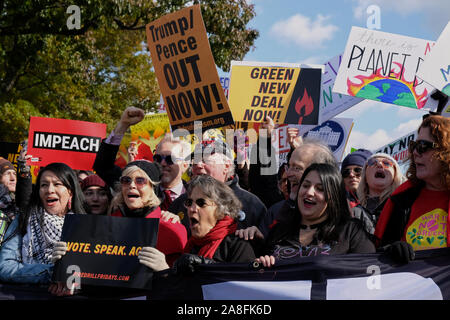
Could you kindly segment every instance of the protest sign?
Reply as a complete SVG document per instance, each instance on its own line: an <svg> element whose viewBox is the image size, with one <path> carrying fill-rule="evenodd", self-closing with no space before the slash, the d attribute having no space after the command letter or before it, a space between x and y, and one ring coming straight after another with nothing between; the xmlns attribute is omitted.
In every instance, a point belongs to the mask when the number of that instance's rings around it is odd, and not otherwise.
<svg viewBox="0 0 450 320"><path fill-rule="evenodd" d="M91 285L121 287L151 289L152 273L151 269L139 263L137 256L143 246L156 246L159 219L141 219L92 215L73 214L65 216L61 240L67 242L67 252L55 265L54 280L65 282L78 279L82 287L84 284ZM74 274L74 266L78 268Z"/></svg>
<svg viewBox="0 0 450 320"><path fill-rule="evenodd" d="M419 77L447 95L450 96L450 58L449 54L450 46L450 22L449 22L439 37L431 52L420 66L417 75Z"/></svg>
<svg viewBox="0 0 450 320"><path fill-rule="evenodd" d="M320 95L320 83L322 68L316 68L304 67L300 64L241 61L232 61L231 68L229 99L229 104L235 120L245 122L263 122L267 116L272 118L276 124L288 123L305 124L318 124L318 118Z"/></svg>
<svg viewBox="0 0 450 320"><path fill-rule="evenodd" d="M228 77L220 77L220 82L224 91L225 96L228 100L229 92L230 78Z"/></svg>
<svg viewBox="0 0 450 320"><path fill-rule="evenodd" d="M446 117L450 117L450 102L448 102L446 106L444 108L441 114L442 116Z"/></svg>
<svg viewBox="0 0 450 320"><path fill-rule="evenodd" d="M342 55L339 55L332 58L325 63L325 70L322 76L322 84L320 100L319 119L319 125L332 118L353 106L364 99L350 96L346 94L343 95L332 91L339 68L342 61Z"/></svg>
<svg viewBox="0 0 450 320"><path fill-rule="evenodd" d="M5 142L0 142L0 157L2 157L6 159L12 163L17 171L18 167L18 163L17 161L20 155L21 150L25 147L21 143ZM36 178L38 174L39 170L39 166L33 165L34 166L30 166L30 171L32 178L32 183L36 183Z"/></svg>
<svg viewBox="0 0 450 320"><path fill-rule="evenodd" d="M348 141L349 136L353 126L353 119L345 118L333 118L310 130L303 135L304 138L308 137L318 139L329 146L334 155L337 162L341 161L344 151Z"/></svg>
<svg viewBox="0 0 450 320"><path fill-rule="evenodd" d="M124 167L130 161L127 150L131 143L133 144L137 150L137 154L134 160L138 160L143 159L153 161L153 154L157 145L163 138L166 133L170 133L170 126L167 113L159 113L146 115L142 121L134 125L130 126L130 130L131 134L123 137L116 159L115 164L120 167Z"/></svg>
<svg viewBox="0 0 450 320"><path fill-rule="evenodd" d="M417 77L416 73L421 64L430 52L435 42L426 40L357 27L352 27L339 70L333 89L334 92L367 99L423 110L436 110L438 101L429 98L434 89L433 87Z"/></svg>
<svg viewBox="0 0 450 320"><path fill-rule="evenodd" d="M409 141L413 141L417 139L417 130L415 130L399 138L388 144L376 149L375 153L385 153L391 156L400 164L405 163L408 159L408 149Z"/></svg>
<svg viewBox="0 0 450 320"><path fill-rule="evenodd" d="M53 162L62 162L68 165L73 169L91 170L102 140L106 135L106 124L88 122L84 121L37 117L30 117L30 124L28 142L28 154L33 156L28 163L33 165L44 166Z"/></svg>
<svg viewBox="0 0 450 320"><path fill-rule="evenodd" d="M224 93L222 89L217 71L211 51L200 9L200 5L195 5L164 16L152 22L146 26L147 39L152 61L169 118L172 130L182 128L194 133L194 121L203 121L202 125L205 130L225 126L234 122Z"/></svg>

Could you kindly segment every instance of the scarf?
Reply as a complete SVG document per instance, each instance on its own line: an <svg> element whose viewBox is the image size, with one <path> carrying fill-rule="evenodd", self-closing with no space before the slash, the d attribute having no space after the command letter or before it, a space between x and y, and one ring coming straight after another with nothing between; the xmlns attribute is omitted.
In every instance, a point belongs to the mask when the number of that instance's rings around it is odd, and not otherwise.
<svg viewBox="0 0 450 320"><path fill-rule="evenodd" d="M231 217L227 215L223 219L219 220L216 224L204 237L200 238L190 237L185 247L184 252L189 254L191 251L194 246L201 247L197 255L212 259L215 252L222 241L226 236L235 232L237 228L237 223Z"/></svg>
<svg viewBox="0 0 450 320"><path fill-rule="evenodd" d="M62 229L64 222L64 217L50 214L42 208L37 208L32 210L27 228L27 232L23 239L22 250L23 263L29 263L52 264L51 259L54 244L60 240Z"/></svg>

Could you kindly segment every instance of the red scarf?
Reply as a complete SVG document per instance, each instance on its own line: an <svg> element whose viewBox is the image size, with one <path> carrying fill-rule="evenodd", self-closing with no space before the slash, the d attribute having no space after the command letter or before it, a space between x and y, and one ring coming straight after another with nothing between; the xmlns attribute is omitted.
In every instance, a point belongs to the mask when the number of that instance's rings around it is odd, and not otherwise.
<svg viewBox="0 0 450 320"><path fill-rule="evenodd" d="M215 252L222 241L226 236L235 232L237 228L237 223L230 216L226 215L224 218L217 222L215 226L202 238L196 238L191 236L186 245L184 251L186 253L190 253L194 246L201 247L197 255L212 259Z"/></svg>

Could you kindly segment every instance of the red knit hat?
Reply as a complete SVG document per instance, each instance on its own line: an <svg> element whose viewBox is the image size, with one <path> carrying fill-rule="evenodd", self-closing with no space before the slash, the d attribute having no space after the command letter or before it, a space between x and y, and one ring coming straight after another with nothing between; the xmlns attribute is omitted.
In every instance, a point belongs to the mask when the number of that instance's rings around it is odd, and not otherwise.
<svg viewBox="0 0 450 320"><path fill-rule="evenodd" d="M82 180L81 184L81 188L83 191L89 187L94 186L98 186L104 188L106 188L106 184L104 180L101 179L98 175L94 174L95 175L91 175Z"/></svg>
<svg viewBox="0 0 450 320"><path fill-rule="evenodd" d="M13 164L9 161L6 159L2 157L0 157L0 176L8 170L15 170L15 168Z"/></svg>

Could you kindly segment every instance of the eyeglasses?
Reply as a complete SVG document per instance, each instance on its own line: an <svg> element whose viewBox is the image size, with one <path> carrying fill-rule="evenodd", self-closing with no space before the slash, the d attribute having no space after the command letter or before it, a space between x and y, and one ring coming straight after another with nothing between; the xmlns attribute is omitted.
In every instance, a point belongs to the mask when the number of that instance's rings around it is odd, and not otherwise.
<svg viewBox="0 0 450 320"><path fill-rule="evenodd" d="M368 166L376 166L380 165L385 169L389 168L394 166L394 165L391 160L386 159L378 160L374 158L372 158L367 161Z"/></svg>
<svg viewBox="0 0 450 320"><path fill-rule="evenodd" d="M203 208L207 206L209 206L213 204L208 204L206 200L202 198L199 198L195 200L195 203L198 207ZM188 198L184 201L184 205L186 208L190 208L194 202L194 200L189 198Z"/></svg>
<svg viewBox="0 0 450 320"><path fill-rule="evenodd" d="M413 153L415 149L420 155L426 152L431 149L435 149L439 147L438 146L436 143L424 140L418 140L416 141L410 141L409 144L409 149L411 153Z"/></svg>
<svg viewBox="0 0 450 320"><path fill-rule="evenodd" d="M355 176L358 177L362 176L361 175L362 169L361 167L357 167L355 168L348 168L344 169L342 173L342 177L345 178L349 177L352 171L353 171Z"/></svg>
<svg viewBox="0 0 450 320"><path fill-rule="evenodd" d="M171 155L161 155L157 154L153 156L154 161L160 163L164 160L167 164L168 165L173 165L174 163L173 159L174 160L177 161L182 160L182 158L178 158L174 157Z"/></svg>
<svg viewBox="0 0 450 320"><path fill-rule="evenodd" d="M133 181L133 179L131 177L127 176L123 176L121 177L120 178L120 183L124 186L130 186ZM148 179L144 177L136 177L134 180L135 184L140 187L146 185L148 181Z"/></svg>

